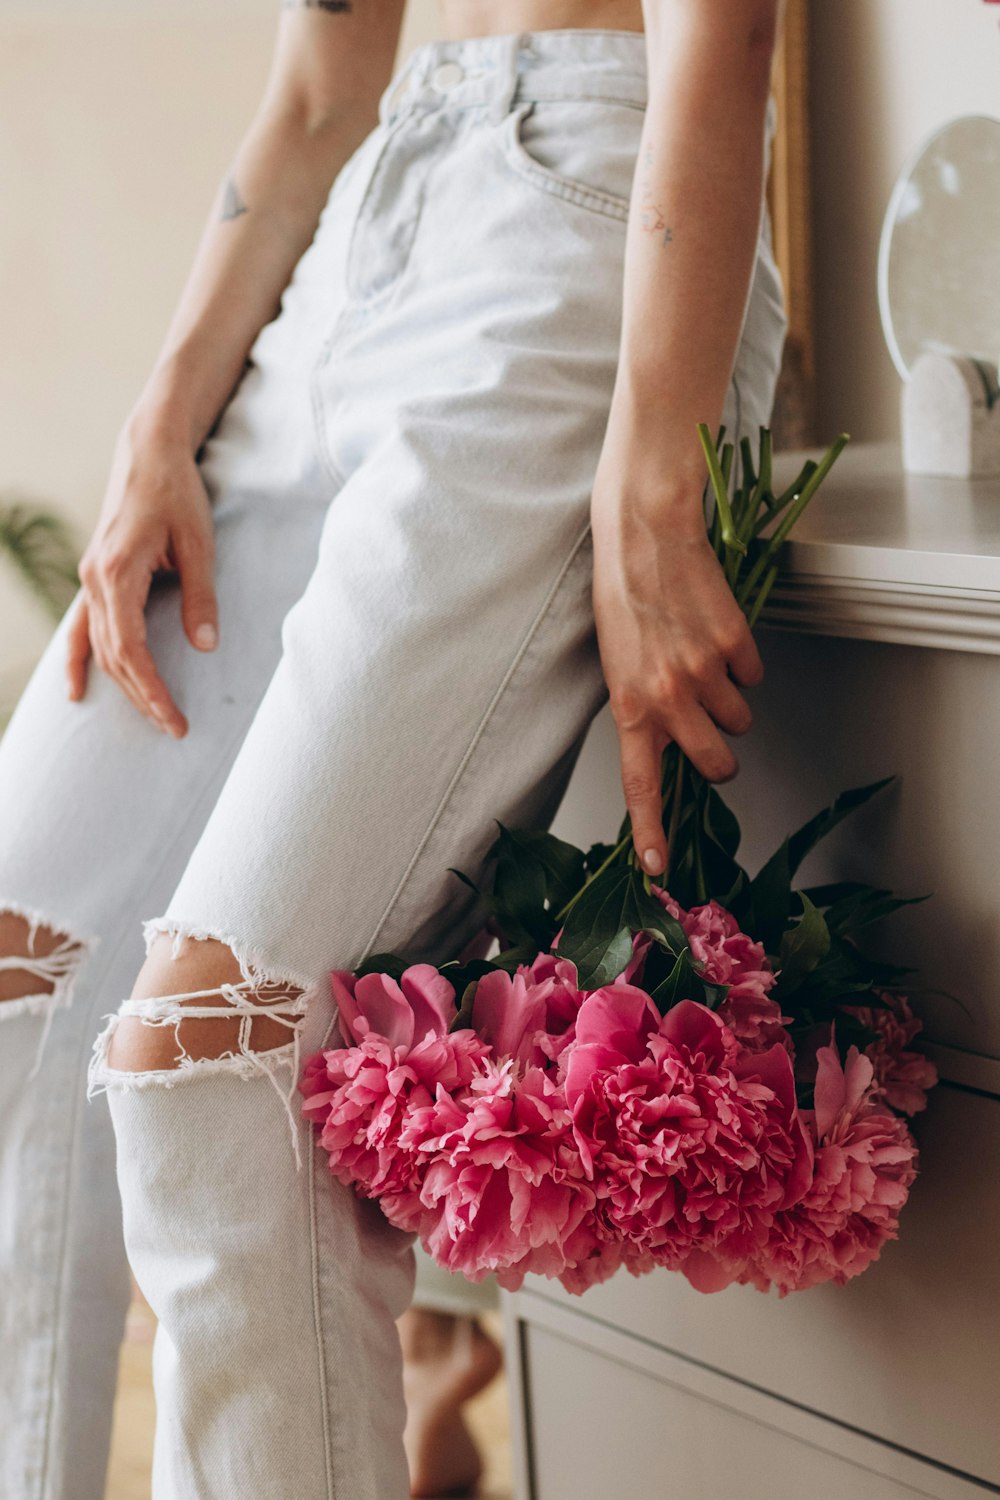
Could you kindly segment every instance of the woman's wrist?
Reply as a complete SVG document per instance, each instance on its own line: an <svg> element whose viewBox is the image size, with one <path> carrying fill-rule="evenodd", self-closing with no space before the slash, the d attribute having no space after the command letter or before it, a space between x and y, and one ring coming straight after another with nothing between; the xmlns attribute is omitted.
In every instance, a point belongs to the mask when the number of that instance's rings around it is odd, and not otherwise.
<svg viewBox="0 0 1000 1500"><path fill-rule="evenodd" d="M707 478L705 459L698 440L695 422L691 424L693 443L677 434L675 421L665 422L661 408L660 422L638 421L635 414L612 410L592 493L591 512L596 531L610 525L618 529L625 511L640 530L648 530L652 536L705 535L704 491Z"/></svg>
<svg viewBox="0 0 1000 1500"><path fill-rule="evenodd" d="M198 410L194 395L197 385L189 371L186 375L172 358L157 365L124 423L119 442L133 448L156 448L162 450L181 450L195 454L211 425Z"/></svg>

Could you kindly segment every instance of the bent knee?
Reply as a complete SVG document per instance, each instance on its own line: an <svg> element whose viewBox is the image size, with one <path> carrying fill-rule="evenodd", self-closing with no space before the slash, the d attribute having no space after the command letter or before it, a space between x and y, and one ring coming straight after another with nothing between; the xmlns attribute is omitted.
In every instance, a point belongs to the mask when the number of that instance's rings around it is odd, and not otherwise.
<svg viewBox="0 0 1000 1500"><path fill-rule="evenodd" d="M39 918L26 916L12 907L0 908L0 1004L21 1001L27 1004L34 1001L55 1003L68 996L70 985L88 950L89 942Z"/></svg>
<svg viewBox="0 0 1000 1500"><path fill-rule="evenodd" d="M113 1024L106 1055L106 1066L113 1071L139 1073L177 1069L201 1061L245 1057L270 1052L288 1044L301 1017L302 988L277 980L248 981L232 948L213 938L172 940L166 933L157 935L137 976L130 998Z"/></svg>

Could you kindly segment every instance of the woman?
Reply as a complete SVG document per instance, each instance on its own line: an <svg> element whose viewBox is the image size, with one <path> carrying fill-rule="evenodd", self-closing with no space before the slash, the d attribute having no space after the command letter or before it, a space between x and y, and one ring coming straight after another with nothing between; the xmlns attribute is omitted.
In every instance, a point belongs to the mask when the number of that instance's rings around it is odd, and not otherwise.
<svg viewBox="0 0 1000 1500"><path fill-rule="evenodd" d="M768 87L781 0L445 0L446 40L421 47L391 79L403 0L286 0L266 94L221 191L165 345L117 443L104 509L81 566L82 590L20 703L0 755L0 1024L4 1293L0 1493L22 1500L95 1500L101 1492L117 1347L127 1293L104 1104L84 1105L83 1066L100 1017L89 1088L109 1101L128 1261L157 1316L155 1494L159 1500L284 1496L393 1500L408 1493L398 1319L413 1292L413 1241L331 1179L297 1119L298 1059L338 1035L325 976L384 948L439 962L474 940L481 914L447 867L475 870L500 820L540 826L553 816L589 722L610 693L637 852L652 874L666 865L658 798L659 755L671 738L716 782L737 769L725 737L746 731L761 661L703 533L699 420L754 439L769 417L786 324L761 191L773 121Z"/></svg>

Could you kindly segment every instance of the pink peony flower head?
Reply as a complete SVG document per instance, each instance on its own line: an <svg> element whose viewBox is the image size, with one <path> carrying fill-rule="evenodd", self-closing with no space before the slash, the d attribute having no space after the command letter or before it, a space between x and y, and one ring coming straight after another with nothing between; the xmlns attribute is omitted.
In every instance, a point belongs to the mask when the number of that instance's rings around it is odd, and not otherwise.
<svg viewBox="0 0 1000 1500"><path fill-rule="evenodd" d="M336 970L330 974L332 996L337 1006L346 1041L362 1042L372 1032L383 1036L393 1045L411 1046L429 1035L441 1036L446 1032L456 1013L455 993L451 984L431 964L416 964L405 970L398 982L386 973L370 973L357 978L350 971Z"/></svg>
<svg viewBox="0 0 1000 1500"><path fill-rule="evenodd" d="M938 1082L938 1072L934 1063L921 1053L911 1048L910 1044L922 1029L922 1022L914 1016L908 998L881 990L878 995L885 1005L872 1007L844 1006L844 1010L878 1035L864 1048L874 1067L875 1080L882 1091L886 1103L893 1109L907 1115L912 1115L926 1108L928 1090Z"/></svg>

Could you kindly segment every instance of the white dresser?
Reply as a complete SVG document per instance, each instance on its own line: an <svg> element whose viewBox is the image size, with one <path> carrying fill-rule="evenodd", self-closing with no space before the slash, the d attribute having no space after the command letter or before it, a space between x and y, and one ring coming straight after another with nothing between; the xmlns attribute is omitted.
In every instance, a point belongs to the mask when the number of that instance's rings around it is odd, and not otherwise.
<svg viewBox="0 0 1000 1500"><path fill-rule="evenodd" d="M822 1287L783 1299L740 1286L706 1298L666 1271L636 1280L623 1273L579 1299L540 1277L504 1298L519 1500L901 1500L915 1495L967 1500L1000 1491L1000 482L905 475L893 445L848 445L787 550L786 568L759 636L766 682L750 695L756 721L748 738L734 742L743 769L726 791L744 826L743 860L753 871L784 835L843 789L898 771L901 781L845 823L802 867L800 882L860 878L933 898L870 930L873 948L919 969L919 983L951 994L916 994L943 1080L916 1126L923 1167L902 1217L901 1236L868 1272L844 1289ZM606 709L596 722L553 830L580 843L613 833L622 810L613 727ZM776 461L776 489L796 474L805 454L784 454Z"/></svg>

